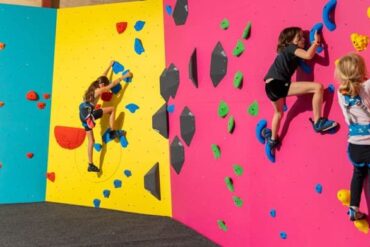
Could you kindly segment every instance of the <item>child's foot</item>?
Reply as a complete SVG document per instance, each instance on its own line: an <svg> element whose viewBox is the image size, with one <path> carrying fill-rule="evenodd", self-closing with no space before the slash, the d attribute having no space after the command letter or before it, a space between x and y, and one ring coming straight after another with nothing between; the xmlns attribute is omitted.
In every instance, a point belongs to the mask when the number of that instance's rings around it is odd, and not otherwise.
<svg viewBox="0 0 370 247"><path fill-rule="evenodd" d="M267 143L270 147L272 149L276 148L280 143L281 142L277 139L278 140L274 140L270 137L272 136L272 131L270 129L266 128L264 130L263 128L261 135L265 138Z"/></svg>
<svg viewBox="0 0 370 247"><path fill-rule="evenodd" d="M351 221L355 221L365 219L367 217L366 214L365 214L361 212L357 209L357 210L351 207L350 206L348 213L349 216Z"/></svg>
<svg viewBox="0 0 370 247"><path fill-rule="evenodd" d="M118 137L118 131L114 130L110 130L109 133L109 138L112 139L116 139L114 138Z"/></svg>
<svg viewBox="0 0 370 247"><path fill-rule="evenodd" d="M313 129L314 127L315 132L324 132L329 130L337 126L337 123L335 121L329 120L326 118L321 117L316 123L310 118L311 123L313 124Z"/></svg>
<svg viewBox="0 0 370 247"><path fill-rule="evenodd" d="M100 172L100 169L93 164L94 163L89 163L88 167L87 171L88 169L88 172Z"/></svg>

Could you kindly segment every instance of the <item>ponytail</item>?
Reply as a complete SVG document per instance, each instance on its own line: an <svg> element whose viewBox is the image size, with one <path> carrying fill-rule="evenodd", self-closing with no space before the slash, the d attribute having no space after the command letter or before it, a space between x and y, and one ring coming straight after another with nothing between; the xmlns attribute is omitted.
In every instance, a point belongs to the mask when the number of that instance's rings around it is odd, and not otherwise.
<svg viewBox="0 0 370 247"><path fill-rule="evenodd" d="M88 89L86 91L84 95L84 101L87 102L94 103L95 99L95 91L98 87L99 89L99 81L95 80L97 81L92 82Z"/></svg>

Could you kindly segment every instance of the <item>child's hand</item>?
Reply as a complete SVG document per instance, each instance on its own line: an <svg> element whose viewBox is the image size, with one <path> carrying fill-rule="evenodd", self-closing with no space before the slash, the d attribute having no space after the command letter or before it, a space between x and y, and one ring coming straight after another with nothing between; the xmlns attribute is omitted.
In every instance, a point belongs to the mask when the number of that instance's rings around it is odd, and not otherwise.
<svg viewBox="0 0 370 247"><path fill-rule="evenodd" d="M126 74L122 75L121 79L122 78L123 79L128 78L132 78L133 77L133 73L131 72L127 72Z"/></svg>
<svg viewBox="0 0 370 247"><path fill-rule="evenodd" d="M316 31L314 35L314 43L318 45L320 44L320 36L317 31Z"/></svg>
<svg viewBox="0 0 370 247"><path fill-rule="evenodd" d="M112 60L111 59L110 66L114 66L113 65L115 62L116 61Z"/></svg>

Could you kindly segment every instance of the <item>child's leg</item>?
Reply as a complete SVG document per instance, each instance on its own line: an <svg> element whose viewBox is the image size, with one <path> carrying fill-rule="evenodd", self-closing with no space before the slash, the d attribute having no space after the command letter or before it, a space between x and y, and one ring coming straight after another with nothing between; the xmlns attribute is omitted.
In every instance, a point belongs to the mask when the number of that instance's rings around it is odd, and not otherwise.
<svg viewBox="0 0 370 247"><path fill-rule="evenodd" d="M86 131L86 132L88 139L88 160L89 164L92 164L93 162L93 148L95 141L94 137L93 132L91 129L90 131Z"/></svg>
<svg viewBox="0 0 370 247"><path fill-rule="evenodd" d="M361 195L363 186L364 179L366 178L367 174L367 166L363 167L354 167L353 174L351 182L350 194L351 194L350 202L350 206L358 208L360 204L361 199Z"/></svg>
<svg viewBox="0 0 370 247"><path fill-rule="evenodd" d="M284 114L283 108L284 104L284 98L281 98L276 101L274 101L272 102L274 109L274 114L272 119L271 128L272 134L271 139L273 140L277 140L279 131L280 125L281 120Z"/></svg>
<svg viewBox="0 0 370 247"><path fill-rule="evenodd" d="M323 100L323 93L324 91L323 86L321 83L313 82L298 82L294 83L291 83L288 93L288 96L299 95L307 94L309 93L313 93L312 104L314 121L315 123L320 119Z"/></svg>
<svg viewBox="0 0 370 247"><path fill-rule="evenodd" d="M102 108L104 114L110 114L109 121L109 125L111 130L114 130L115 114L115 109L112 105L112 107L106 107Z"/></svg>

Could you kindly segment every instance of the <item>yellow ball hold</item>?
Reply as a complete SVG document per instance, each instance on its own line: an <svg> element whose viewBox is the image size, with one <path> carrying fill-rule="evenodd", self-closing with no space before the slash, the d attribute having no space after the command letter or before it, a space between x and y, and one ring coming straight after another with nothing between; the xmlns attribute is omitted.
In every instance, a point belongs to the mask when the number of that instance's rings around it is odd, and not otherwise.
<svg viewBox="0 0 370 247"><path fill-rule="evenodd" d="M360 220L354 221L354 223L355 227L360 231L366 234L368 233L369 229L369 225L367 221L368 220L362 219L364 220Z"/></svg>
<svg viewBox="0 0 370 247"><path fill-rule="evenodd" d="M356 50L358 51L362 51L366 49L369 41L369 37L365 35L363 35L356 33L352 33L350 37L353 45Z"/></svg>
<svg viewBox="0 0 370 247"><path fill-rule="evenodd" d="M342 189L337 192L337 197L340 202L342 202L343 205L348 206L349 206L350 202L350 191L345 189Z"/></svg>
<svg viewBox="0 0 370 247"><path fill-rule="evenodd" d="M370 7L368 7L367 11L367 15L369 19L370 17Z"/></svg>

